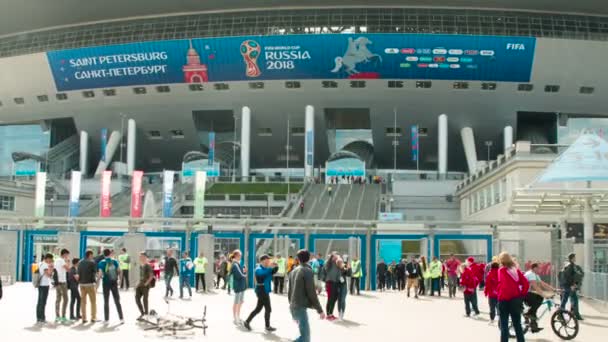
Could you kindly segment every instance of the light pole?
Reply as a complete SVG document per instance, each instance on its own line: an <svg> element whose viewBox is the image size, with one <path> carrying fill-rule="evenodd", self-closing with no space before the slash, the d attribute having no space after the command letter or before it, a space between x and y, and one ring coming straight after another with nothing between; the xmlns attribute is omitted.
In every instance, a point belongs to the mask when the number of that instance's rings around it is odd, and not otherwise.
<svg viewBox="0 0 608 342"><path fill-rule="evenodd" d="M233 150L232 173L232 178L233 182L235 181L236 173L236 158L237 128L237 117L235 113L233 111L233 125L234 129L233 136L233 142L232 146Z"/></svg>
<svg viewBox="0 0 608 342"><path fill-rule="evenodd" d="M485 141L485 145L487 148L487 160L489 163L490 159L490 150L493 145L493 141L489 140L487 141Z"/></svg>
<svg viewBox="0 0 608 342"><path fill-rule="evenodd" d="M393 143L392 141L393 149L393 179L394 179L396 171L396 164L397 148L398 144L397 137L397 111L395 107L394 110L394 117L393 138Z"/></svg>
<svg viewBox="0 0 608 342"><path fill-rule="evenodd" d="M123 156L124 140L124 121L126 117L125 114L121 113L119 113L119 114L121 118L121 126L120 149L120 161L122 164L123 160Z"/></svg>

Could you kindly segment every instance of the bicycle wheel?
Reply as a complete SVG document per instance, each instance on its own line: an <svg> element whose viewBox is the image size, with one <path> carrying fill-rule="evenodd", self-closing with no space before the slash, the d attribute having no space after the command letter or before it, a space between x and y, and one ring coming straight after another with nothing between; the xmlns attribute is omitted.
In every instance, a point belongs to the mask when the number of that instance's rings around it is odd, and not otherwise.
<svg viewBox="0 0 608 342"><path fill-rule="evenodd" d="M572 312L564 310L558 309L553 314L551 318L551 327L554 333L559 337L564 340L571 340L575 338L578 334L579 330L579 325L578 321Z"/></svg>
<svg viewBox="0 0 608 342"><path fill-rule="evenodd" d="M529 328L529 321L526 317L522 315L521 320L522 329L524 334L526 334L528 332ZM509 319L509 337L512 338L516 338L516 335L514 327L511 319Z"/></svg>

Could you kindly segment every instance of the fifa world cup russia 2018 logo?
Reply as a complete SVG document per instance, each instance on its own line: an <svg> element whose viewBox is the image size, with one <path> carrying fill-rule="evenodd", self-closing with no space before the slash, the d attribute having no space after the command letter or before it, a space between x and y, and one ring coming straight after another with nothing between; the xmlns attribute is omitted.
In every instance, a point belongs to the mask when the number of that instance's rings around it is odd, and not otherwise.
<svg viewBox="0 0 608 342"><path fill-rule="evenodd" d="M260 45L256 41L252 40L246 40L241 43L240 50L241 54L243 57L246 67L246 76L251 77L257 77L261 75L261 71L257 63L261 50Z"/></svg>

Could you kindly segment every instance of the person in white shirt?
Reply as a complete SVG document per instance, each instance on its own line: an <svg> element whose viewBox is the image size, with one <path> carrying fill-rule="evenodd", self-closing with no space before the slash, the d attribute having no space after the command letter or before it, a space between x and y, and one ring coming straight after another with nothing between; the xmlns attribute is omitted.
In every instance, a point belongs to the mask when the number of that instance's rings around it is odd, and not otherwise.
<svg viewBox="0 0 608 342"><path fill-rule="evenodd" d="M56 271L57 277L55 285L56 293L55 311L56 315L56 322L61 323L67 322L66 313L68 302L67 273L70 267L70 252L66 249L62 249L60 253L60 257L54 261L54 268Z"/></svg>
<svg viewBox="0 0 608 342"><path fill-rule="evenodd" d="M530 326L533 333L539 332L544 329L538 327L537 318L537 311L544 299L543 295L544 291L551 291L555 292L556 290L548 284L541 280L538 274L539 265L537 263L533 263L530 270L525 273L524 275L530 284L530 289L524 300L530 308L524 315L530 320Z"/></svg>
<svg viewBox="0 0 608 342"><path fill-rule="evenodd" d="M45 312L51 280L53 272L53 255L49 253L45 255L44 259L39 266L39 271L38 296L37 307L36 309L37 323L42 324L46 323L46 319Z"/></svg>

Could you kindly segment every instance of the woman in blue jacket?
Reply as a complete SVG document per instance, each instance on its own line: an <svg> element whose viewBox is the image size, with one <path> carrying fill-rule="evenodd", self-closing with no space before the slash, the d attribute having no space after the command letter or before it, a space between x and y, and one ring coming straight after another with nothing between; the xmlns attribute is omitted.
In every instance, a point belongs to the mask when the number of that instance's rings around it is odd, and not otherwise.
<svg viewBox="0 0 608 342"><path fill-rule="evenodd" d="M230 274L232 278L233 282L233 288L235 295L233 307L233 316L235 325L243 324L243 322L240 318L240 312L242 305L244 301L244 296L247 285L246 284L246 271L240 263L242 256L242 252L239 250L235 250L232 254L233 260Z"/></svg>
<svg viewBox="0 0 608 342"><path fill-rule="evenodd" d="M251 330L250 323L255 316L264 308L265 310L265 328L267 332L272 332L277 330L270 326L270 322L271 306L269 294L271 291L271 282L274 274L278 271L278 267L276 264L272 264L269 256L265 254L260 257L260 262L256 268L254 274L256 282L255 287L255 292L258 299L256 307L251 313L247 319L243 324L247 330Z"/></svg>

